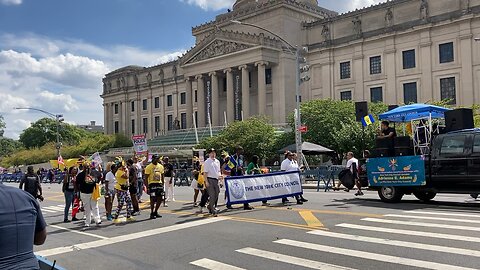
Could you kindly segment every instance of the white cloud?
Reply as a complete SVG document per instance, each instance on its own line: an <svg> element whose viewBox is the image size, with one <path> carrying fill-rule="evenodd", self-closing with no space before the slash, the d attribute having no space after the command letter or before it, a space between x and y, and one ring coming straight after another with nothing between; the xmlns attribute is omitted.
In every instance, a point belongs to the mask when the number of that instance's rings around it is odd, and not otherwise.
<svg viewBox="0 0 480 270"><path fill-rule="evenodd" d="M205 10L214 10L214 11L222 9L231 8L235 2L235 0L180 0L181 2L185 2L191 5L195 5L200 7Z"/></svg>
<svg viewBox="0 0 480 270"><path fill-rule="evenodd" d="M27 128L31 126L31 121L23 119L15 119L13 122L19 130L22 130Z"/></svg>
<svg viewBox="0 0 480 270"><path fill-rule="evenodd" d="M383 2L387 1L385 0L351 0L348 6L347 5L347 10L351 11L352 10L358 9L369 6L377 4Z"/></svg>
<svg viewBox="0 0 480 270"><path fill-rule="evenodd" d="M0 0L0 4L7 5L18 5L22 4L23 0Z"/></svg>
<svg viewBox="0 0 480 270"><path fill-rule="evenodd" d="M0 114L4 116L7 126L5 130L5 137L17 138L25 127L18 119L33 122L45 116L41 113L33 111L23 111L13 110L13 107L31 107L45 110L55 114L63 114L66 122L84 124L94 119L98 124L103 124L103 111L102 100L99 96L102 92L102 78L106 73L123 66L130 65L151 66L176 59L183 54L184 50L173 51L169 52L145 50L135 47L120 45L115 45L108 47L101 47L78 40L60 40L32 34L19 35L5 34L0 36Z"/></svg>

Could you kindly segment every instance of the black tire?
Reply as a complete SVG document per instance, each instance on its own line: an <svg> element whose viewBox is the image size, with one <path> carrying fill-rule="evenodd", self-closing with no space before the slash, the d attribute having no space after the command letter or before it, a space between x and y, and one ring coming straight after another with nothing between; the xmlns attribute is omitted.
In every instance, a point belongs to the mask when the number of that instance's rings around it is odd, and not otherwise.
<svg viewBox="0 0 480 270"><path fill-rule="evenodd" d="M378 194L380 198L383 202L390 203L395 203L400 202L404 194L398 187L394 187L391 186L387 187L382 187L378 190Z"/></svg>
<svg viewBox="0 0 480 270"><path fill-rule="evenodd" d="M436 195L436 193L435 192L425 191L416 191L418 192L413 192L413 195L420 200L424 202L427 202L433 199Z"/></svg>

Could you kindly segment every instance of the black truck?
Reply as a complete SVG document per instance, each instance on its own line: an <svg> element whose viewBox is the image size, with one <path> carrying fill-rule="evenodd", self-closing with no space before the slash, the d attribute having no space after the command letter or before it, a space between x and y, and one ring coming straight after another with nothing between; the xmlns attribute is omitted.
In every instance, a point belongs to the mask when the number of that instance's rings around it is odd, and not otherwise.
<svg viewBox="0 0 480 270"><path fill-rule="evenodd" d="M399 202L405 194L412 194L420 200L424 201L428 201L434 198L438 192L439 193L475 194L480 193L480 129L467 129L439 135L434 138L430 150L430 154L425 156L425 169L426 185L420 186L391 186L371 187L371 189L377 190L382 201L392 203Z"/></svg>

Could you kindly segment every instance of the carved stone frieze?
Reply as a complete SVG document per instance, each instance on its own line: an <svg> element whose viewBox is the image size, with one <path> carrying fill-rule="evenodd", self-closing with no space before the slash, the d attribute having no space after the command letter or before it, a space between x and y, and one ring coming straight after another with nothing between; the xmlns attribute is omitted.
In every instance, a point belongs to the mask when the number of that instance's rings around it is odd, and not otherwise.
<svg viewBox="0 0 480 270"><path fill-rule="evenodd" d="M253 47L250 45L235 42L220 40L215 40L202 50L193 57L188 63L192 63L208 59L219 56L228 54L246 49Z"/></svg>

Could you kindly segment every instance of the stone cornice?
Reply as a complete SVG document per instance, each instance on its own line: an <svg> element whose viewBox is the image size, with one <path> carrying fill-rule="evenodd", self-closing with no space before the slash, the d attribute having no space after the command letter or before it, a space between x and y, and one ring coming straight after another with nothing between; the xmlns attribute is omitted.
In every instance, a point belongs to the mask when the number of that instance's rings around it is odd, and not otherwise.
<svg viewBox="0 0 480 270"><path fill-rule="evenodd" d="M338 14L335 12L318 6L314 6L303 3L300 3L294 0L272 0L261 3L246 5L246 6L221 15L217 16L215 20L193 27L192 28L192 32L194 35L222 23L228 22L237 18L251 14L256 12L260 12L266 9L273 7L282 5L286 5L298 8L318 15L322 15L326 17L336 16Z"/></svg>

